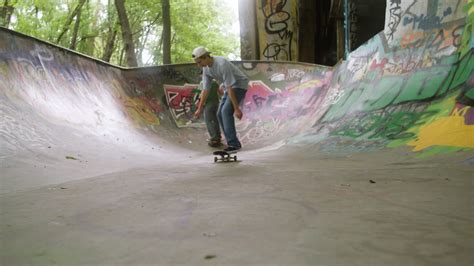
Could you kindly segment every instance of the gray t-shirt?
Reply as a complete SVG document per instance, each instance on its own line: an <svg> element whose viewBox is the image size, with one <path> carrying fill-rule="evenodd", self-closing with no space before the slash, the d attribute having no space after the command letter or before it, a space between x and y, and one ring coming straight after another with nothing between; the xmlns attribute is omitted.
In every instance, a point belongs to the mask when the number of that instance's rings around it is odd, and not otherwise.
<svg viewBox="0 0 474 266"><path fill-rule="evenodd" d="M213 56L213 65L210 67L203 67L203 88L207 90L211 88L212 79L216 80L220 83L224 84L225 90L230 86L233 88L247 89L248 85L248 79L238 68L225 58L220 56Z"/></svg>

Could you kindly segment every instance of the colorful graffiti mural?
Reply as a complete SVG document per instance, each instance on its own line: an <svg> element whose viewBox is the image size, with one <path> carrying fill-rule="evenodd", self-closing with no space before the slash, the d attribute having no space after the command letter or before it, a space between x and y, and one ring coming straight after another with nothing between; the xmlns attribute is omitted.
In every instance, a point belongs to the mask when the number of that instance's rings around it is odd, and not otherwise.
<svg viewBox="0 0 474 266"><path fill-rule="evenodd" d="M385 30L351 53L347 61L342 61L332 67L286 62L233 62L249 77L250 83L243 105L244 118L237 122L238 132L244 145L265 146L279 141L318 144L324 150L343 150L358 151L377 148L406 146L421 154L433 154L462 149L473 149L474 123L474 62L472 55L474 40L472 33L474 4L463 1L389 1L387 5L387 17ZM52 123L62 121L93 131L106 130L108 126L133 125L136 129L166 135L170 138L195 135L202 139L205 132L202 120L194 120L193 116L200 93L196 88L199 81L199 68L194 64L159 66L151 68L124 69L99 63L45 43L2 29L0 35L5 42L0 42L0 105L6 126L0 129L4 138L12 138L12 129L22 133L26 127L15 126L21 113L33 113ZM285 1L264 2L260 8L261 16L270 33L283 39L270 41L264 45L277 43L280 48L268 47L280 53L267 54L268 58L274 60L291 60L291 36L293 24L284 23L291 21L293 6ZM23 137L29 140L37 135L33 131ZM14 144L11 139L5 142Z"/></svg>
<svg viewBox="0 0 474 266"><path fill-rule="evenodd" d="M170 111L175 122L178 127L201 127L205 126L201 120L194 120L194 113L196 110L199 99L200 91L197 84L185 84L182 86L172 85L168 85L164 84L164 90L169 108Z"/></svg>
<svg viewBox="0 0 474 266"><path fill-rule="evenodd" d="M469 1L465 0L442 1L434 0L421 1L415 0L404 1L396 0L387 0L386 16L385 27L384 31L387 39L397 45L398 41L408 34L415 34L422 33L426 31L437 30L445 28L454 21L465 20L466 16L466 13L463 9Z"/></svg>
<svg viewBox="0 0 474 266"><path fill-rule="evenodd" d="M471 39L472 29L470 22L466 23L465 17L459 19L459 1L454 10L445 1L434 8L435 1L428 1L426 7L430 14L438 10L445 10L442 18L434 16L427 18L423 15L413 13L416 1L404 9L400 1L390 1L388 27L392 34L381 33L351 54L349 60L336 67L332 87L337 86L344 89L338 91L339 99L331 103L331 107L322 119L315 126L319 132L329 132L338 143L341 137L357 141L360 150L361 140L365 140L366 147L377 145L391 147L401 145L413 146L415 152L439 146L473 148L474 127L468 121L470 106L458 107L463 103L473 105L472 96L467 95L472 89L473 66L472 47L467 48L466 41ZM445 105L443 109L433 108L440 101L448 101L448 95L455 95L459 97L449 97L452 107ZM429 27L424 24L432 20L439 21ZM451 23L440 23L448 17ZM394 39L395 30L399 36ZM444 110L458 110L450 113ZM458 109L453 108L456 103Z"/></svg>

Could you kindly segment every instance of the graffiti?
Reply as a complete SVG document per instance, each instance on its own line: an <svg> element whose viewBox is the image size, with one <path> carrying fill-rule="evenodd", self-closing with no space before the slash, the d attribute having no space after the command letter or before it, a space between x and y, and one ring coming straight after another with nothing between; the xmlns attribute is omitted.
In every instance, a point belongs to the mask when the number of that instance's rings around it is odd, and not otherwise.
<svg viewBox="0 0 474 266"><path fill-rule="evenodd" d="M262 110L262 108L272 94L275 94L271 88L261 81L249 81L249 87L246 94L244 101L244 110L251 116L258 116L257 112Z"/></svg>
<svg viewBox="0 0 474 266"><path fill-rule="evenodd" d="M421 126L416 139L408 143L408 145L413 146L413 151L419 151L427 148L433 146L469 147L474 149L474 125L465 124L465 117L472 109L472 107L466 106L460 108L456 107L453 111L451 115L444 117L439 117L435 120Z"/></svg>
<svg viewBox="0 0 474 266"><path fill-rule="evenodd" d="M261 81L251 81L244 101L244 109L246 113L248 113L247 117L256 119L259 118L271 119L276 118L283 119L287 119L291 117L297 117L304 105L304 103L310 99L313 92L313 88L304 90L303 89L295 90L290 89L282 90L277 89L273 90L267 85Z"/></svg>
<svg viewBox="0 0 474 266"><path fill-rule="evenodd" d="M387 28L389 30L387 34L388 36L388 40L393 40L394 38L394 34L396 31L401 21L401 8L400 3L401 5L401 0L390 0L389 15Z"/></svg>
<svg viewBox="0 0 474 266"><path fill-rule="evenodd" d="M259 119L247 120L237 123L237 127L239 128L239 132L238 136L241 142L248 144L254 144L262 141L263 140L272 141L270 140L278 138L279 134L283 132L287 127L286 122L283 121L277 118L272 119L268 120Z"/></svg>
<svg viewBox="0 0 474 266"><path fill-rule="evenodd" d="M384 33L391 45L397 46L400 39L405 38L405 44L407 40L413 42L422 37L425 32L436 31L450 27L451 23L455 22L459 26L459 20L465 20L465 13L459 7L463 1L461 0L448 1L430 0L425 1L415 0L406 1L396 0L390 0L389 5L387 9L385 29ZM406 36L406 34L412 35L414 36Z"/></svg>
<svg viewBox="0 0 474 266"><path fill-rule="evenodd" d="M202 122L194 121L194 113L196 109L199 100L200 90L196 89L198 85L194 84L186 84L182 86L172 85L164 85L164 90L169 108L174 119L178 127L202 127Z"/></svg>
<svg viewBox="0 0 474 266"><path fill-rule="evenodd" d="M439 52L446 49L451 49L454 47L460 47L462 39L462 34L465 26L461 24L453 27L453 28L436 29L432 31L424 32L407 32L402 38L400 42L400 46L405 49L421 48L430 49Z"/></svg>
<svg viewBox="0 0 474 266"><path fill-rule="evenodd" d="M327 90L327 83L332 76L332 72L327 72L322 75L318 75L303 83L298 84L294 87L290 86L284 89L273 89L261 81L250 81L243 107L244 115L244 119L237 124L240 134L240 138L243 143L248 144L260 142L264 139L268 140L278 138L279 134L295 134L303 130L303 128L310 128L315 119L319 119L326 108L320 106Z"/></svg>
<svg viewBox="0 0 474 266"><path fill-rule="evenodd" d="M260 45L263 57L268 60L281 60L290 61L296 59L296 50L292 48L296 45L295 31L296 27L294 20L295 12L295 5L297 4L290 2L287 6L287 0L282 0L278 1L259 1L258 4L261 11L256 13L265 30L266 35L260 33Z"/></svg>
<svg viewBox="0 0 474 266"><path fill-rule="evenodd" d="M287 75L286 78L288 80L293 80L302 78L305 74L305 72L301 70L297 69L288 69Z"/></svg>
<svg viewBox="0 0 474 266"><path fill-rule="evenodd" d="M403 26L406 26L410 24L412 25L412 29L430 30L435 28L439 28L442 26L442 22L444 18L452 14L452 10L450 6L447 9L443 11L443 16L437 16L433 14L426 15L424 14L418 14L408 13L411 17L408 16L404 17L403 22Z"/></svg>
<svg viewBox="0 0 474 266"><path fill-rule="evenodd" d="M351 55L350 59L347 66L348 72L350 72L353 79L359 79L363 77L367 71L367 69L371 59L375 57L378 53L378 47L375 47L375 49L367 49L367 51L363 54L359 54Z"/></svg>
<svg viewBox="0 0 474 266"><path fill-rule="evenodd" d="M130 117L135 123L139 123L153 125L160 125L160 120L155 114L155 112L148 107L144 103L141 99L134 99L126 97L122 100L124 105L127 109L127 113Z"/></svg>
<svg viewBox="0 0 474 266"><path fill-rule="evenodd" d="M398 49L389 50L382 48L385 36L379 34L372 42L364 47L365 55L360 51L350 57L346 69L337 75L342 78L332 86L344 88L344 92L331 107L324 117L324 121L332 121L350 113L355 113L363 111L371 111L384 108L391 105L412 101L426 100L441 96L450 90L456 88L465 83L470 72L468 67L470 58L459 58L458 54L454 53L456 46L453 36L458 36L463 29L463 25L451 25L442 31L431 31L425 32L424 39L419 45L424 44L419 48L406 46L404 50ZM330 90L328 97L335 97L336 91ZM458 63L453 66L454 61Z"/></svg>
<svg viewBox="0 0 474 266"><path fill-rule="evenodd" d="M474 109L469 105L474 97L472 62L472 23L466 22L452 2L410 0L412 1L390 0L385 31L351 53L347 61L342 61L334 67L328 67L278 62L242 62L237 64L251 80L242 108L245 117L237 122L239 137L244 144L266 145L281 140L290 142L289 138L298 134L313 144L321 143L324 149L363 150L380 147L408 145L419 151L435 146L469 148L474 146L469 137L473 135ZM190 130L185 127L203 127L203 122L193 118L199 96L196 84L186 84L198 81L199 68L191 64L160 66L153 68L127 70L91 63L85 59L62 52L59 48L36 43L25 38L26 45L14 51L15 45L8 45L8 55L2 52L0 58L5 61L0 66L0 105L7 101L15 111L16 105L23 106L26 111L55 122L67 121L68 126L74 123L92 129L105 123L129 124L130 120L141 129L174 137L194 132L204 135L206 131ZM260 46L265 58L273 60L296 59L293 49L297 36L297 24L292 21L296 18L294 1L258 1L258 14L262 37ZM15 123L22 123L8 112L2 121L8 126L0 130L8 145L15 145ZM46 130L26 132L27 126L22 126L19 130L32 145ZM170 124L173 130L157 130ZM351 20L357 23L356 13L351 13ZM44 116L48 111L55 116Z"/></svg>
<svg viewBox="0 0 474 266"><path fill-rule="evenodd" d="M329 94L327 95L325 100L323 104L323 107L329 106L330 105L337 104L339 101L344 95L345 91L343 90L331 90Z"/></svg>
<svg viewBox="0 0 474 266"><path fill-rule="evenodd" d="M281 73L274 73L276 74L272 74L270 78L270 81L275 82L284 81L285 79L285 74Z"/></svg>
<svg viewBox="0 0 474 266"><path fill-rule="evenodd" d="M31 50L31 54L33 57L37 57L40 61L40 62L47 61L53 61L54 56L52 52L47 47L38 45L36 43L35 48L32 52Z"/></svg>
<svg viewBox="0 0 474 266"><path fill-rule="evenodd" d="M270 43L264 48L263 55L265 59L278 60L291 60L291 56L290 52L287 51L291 50L291 48L285 49L285 48L290 45L284 44Z"/></svg>
<svg viewBox="0 0 474 266"><path fill-rule="evenodd" d="M296 80L301 79L305 74L305 72L301 70L297 69L289 69L285 72L287 73L275 73L271 75L270 80L273 82L285 81Z"/></svg>
<svg viewBox="0 0 474 266"><path fill-rule="evenodd" d="M422 112L418 113L412 112L395 112L391 113L387 111L379 111L381 112L376 112L364 114L360 114L349 118L344 122L340 121L342 125L334 129L331 133L331 135L340 136L344 136L353 138L378 139L385 139L389 140L400 139L408 139L413 138L416 134L406 131L416 124L420 119L434 115L434 112Z"/></svg>
<svg viewBox="0 0 474 266"><path fill-rule="evenodd" d="M163 79L167 79L177 81L182 81L186 82L186 79L182 73L170 67L164 67L160 69L159 76L163 78Z"/></svg>
<svg viewBox="0 0 474 266"><path fill-rule="evenodd" d="M470 20L466 25L460 40L460 46L459 50L462 57L471 51L474 46L474 36L473 32L474 28L474 20ZM471 2L472 9L474 15L474 2Z"/></svg>

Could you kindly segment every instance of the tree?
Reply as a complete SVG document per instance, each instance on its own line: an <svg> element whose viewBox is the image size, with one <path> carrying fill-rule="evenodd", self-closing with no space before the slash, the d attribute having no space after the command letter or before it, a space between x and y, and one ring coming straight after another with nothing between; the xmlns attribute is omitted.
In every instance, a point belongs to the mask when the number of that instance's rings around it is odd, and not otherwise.
<svg viewBox="0 0 474 266"><path fill-rule="evenodd" d="M86 1L87 0L80 0L76 7L73 11L69 16L61 32L57 38L56 43L58 43L62 40L61 39L68 30L74 18L76 17L76 20L77 28L80 22L80 14L82 7ZM74 41L77 39L77 33L76 31L76 36L73 37ZM75 47L75 42L74 45L70 45Z"/></svg>
<svg viewBox="0 0 474 266"><path fill-rule="evenodd" d="M162 48L163 54L163 63L166 64L170 64L171 62L171 24L170 11L170 7L169 0L161 0L163 17L163 23L162 40L163 44Z"/></svg>
<svg viewBox="0 0 474 266"><path fill-rule="evenodd" d="M81 18L81 9L79 9L77 14L76 17L74 28L73 32L72 37L71 43L69 47L70 49L74 50L76 49L77 41L77 40L79 29Z"/></svg>
<svg viewBox="0 0 474 266"><path fill-rule="evenodd" d="M105 22L105 27L107 32L104 38L105 43L102 54L101 58L103 61L110 62L112 56L116 48L115 44L117 36L119 25L117 21L116 13L112 5L112 0L108 0L106 8L107 18Z"/></svg>
<svg viewBox="0 0 474 266"><path fill-rule="evenodd" d="M130 67L134 67L138 66L137 60L135 52L135 47L129 21L127 15L125 7L125 0L115 0L115 5L117 10L118 18L121 27L122 33L122 37L124 46L124 50L126 54L127 64Z"/></svg>
<svg viewBox="0 0 474 266"><path fill-rule="evenodd" d="M4 4L3 5L0 9L0 26L2 26L8 28L9 24L10 24L11 16L14 10L14 7L10 5L8 0L4 0Z"/></svg>
<svg viewBox="0 0 474 266"><path fill-rule="evenodd" d="M177 19L173 19L171 53L173 63L182 63L191 61L191 53L194 48L198 46L205 46L216 55L221 55L225 56L231 53L240 54L237 34L232 33L232 21L237 19L226 4L226 1L210 0L172 0L171 11L171 17Z"/></svg>
<svg viewBox="0 0 474 266"><path fill-rule="evenodd" d="M109 31L107 32L106 39L106 43L102 57L102 61L110 62L110 60L115 49L115 43L118 31L118 24L116 23L109 27Z"/></svg>
<svg viewBox="0 0 474 266"><path fill-rule="evenodd" d="M4 4L11 6L11 20L7 18L7 14L3 12L5 8L0 7L0 23L9 20L9 28L56 44L60 46L69 47L77 51L103 60L113 64L133 66L142 65L155 65L173 63L188 63L193 61L190 55L193 49L200 45L205 46L217 55L239 54L238 34L234 34L230 31L232 22L237 19L225 5L226 1L214 0L129 0L40 0L0 0ZM169 16L165 13L169 10Z"/></svg>

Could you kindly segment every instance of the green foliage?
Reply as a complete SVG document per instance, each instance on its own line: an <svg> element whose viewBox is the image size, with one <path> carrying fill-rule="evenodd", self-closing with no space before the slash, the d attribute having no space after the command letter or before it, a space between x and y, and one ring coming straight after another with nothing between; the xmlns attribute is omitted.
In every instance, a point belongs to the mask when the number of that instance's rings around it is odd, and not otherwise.
<svg viewBox="0 0 474 266"><path fill-rule="evenodd" d="M228 56L230 54L240 55L238 34L232 32L232 23L238 19L226 2L221 0L170 0L171 16L171 57L172 63L187 63L192 62L190 55L193 49L198 46L205 46L216 55ZM71 24L67 24L68 19L81 0L11 0L8 5L13 6L13 14L8 28L68 48L71 43L74 26L77 16L72 19ZM80 52L96 58L102 58L106 48L108 35L115 29L119 29L114 44L114 50L110 62L119 65L124 64L122 37L120 29L117 25L117 15L113 0L87 0L81 10L80 21L76 50ZM141 65L155 65L162 64L162 44L161 35L162 29L161 0L126 0L125 3L139 62L143 61ZM64 34L57 43L58 38L65 29Z"/></svg>
<svg viewBox="0 0 474 266"><path fill-rule="evenodd" d="M172 62L189 62L191 53L194 48L198 46L202 46L206 47L216 55L220 55L227 56L229 53L240 54L238 50L239 46L237 36L231 32L232 22L237 19L231 11L229 7L225 6L225 2L217 0L171 0L172 26Z"/></svg>

